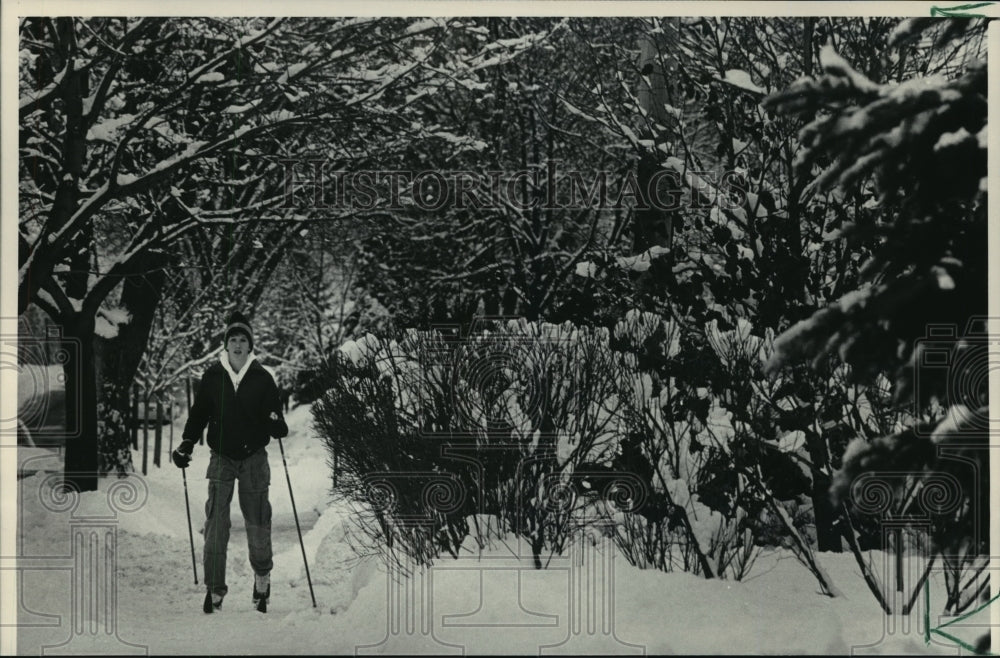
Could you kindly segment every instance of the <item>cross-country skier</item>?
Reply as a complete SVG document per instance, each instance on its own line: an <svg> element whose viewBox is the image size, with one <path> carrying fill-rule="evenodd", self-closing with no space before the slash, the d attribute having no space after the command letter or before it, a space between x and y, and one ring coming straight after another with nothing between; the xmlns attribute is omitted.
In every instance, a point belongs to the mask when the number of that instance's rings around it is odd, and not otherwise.
<svg viewBox="0 0 1000 658"><path fill-rule="evenodd" d="M272 568L271 509L268 496L270 473L266 449L271 437L282 438L288 434L277 387L270 373L254 358L252 333L247 319L238 311L231 316L224 335L224 349L218 362L210 366L203 375L183 432L183 441L172 454L173 462L184 469L190 462L194 446L208 425L207 441L211 454L206 476L209 481L205 528L204 576L207 589L203 609L206 614L219 609L228 589L225 578L227 551L230 529L230 508L235 487L246 526L250 563L255 573L253 599L256 609L265 613L270 591L270 572Z"/></svg>

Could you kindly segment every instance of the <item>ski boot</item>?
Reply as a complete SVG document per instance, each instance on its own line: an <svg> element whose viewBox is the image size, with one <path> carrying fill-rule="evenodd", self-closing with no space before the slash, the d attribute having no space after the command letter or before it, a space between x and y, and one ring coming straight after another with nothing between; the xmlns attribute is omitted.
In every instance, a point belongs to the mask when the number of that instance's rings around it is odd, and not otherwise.
<svg viewBox="0 0 1000 658"><path fill-rule="evenodd" d="M262 575L255 575L253 594L253 602L256 610L263 613L267 613L267 604L270 592L270 588L269 573Z"/></svg>
<svg viewBox="0 0 1000 658"><path fill-rule="evenodd" d="M203 610L205 614L210 614L217 610L221 609L223 595L214 594L210 591L207 590L203 605Z"/></svg>

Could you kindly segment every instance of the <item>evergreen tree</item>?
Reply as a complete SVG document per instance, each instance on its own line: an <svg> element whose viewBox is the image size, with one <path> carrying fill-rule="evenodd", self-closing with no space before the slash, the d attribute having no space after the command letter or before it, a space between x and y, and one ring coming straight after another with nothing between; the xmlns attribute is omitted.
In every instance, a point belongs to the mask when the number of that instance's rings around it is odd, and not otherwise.
<svg viewBox="0 0 1000 658"><path fill-rule="evenodd" d="M830 489L835 501L852 501L867 476L890 484L896 492L894 511L931 515L935 549L946 555L986 553L988 538L988 340L985 323L987 304L987 73L984 56L984 20L904 20L889 37L890 48L918 39L936 52L923 71L936 70L936 74L880 83L857 71L828 44L819 52L823 75L803 78L766 100L765 106L812 119L800 132L799 171L810 173L813 187L847 194L873 186L879 215L844 225L839 237L849 244L876 237L880 243L862 268L860 285L783 333L767 366L772 371L807 358L820 367L832 356L850 365L853 379L865 382L883 372L891 376L895 403L909 411L910 421L902 431L872 440L856 439L849 445ZM948 602L955 611L975 600ZM931 490L951 492L931 501Z"/></svg>

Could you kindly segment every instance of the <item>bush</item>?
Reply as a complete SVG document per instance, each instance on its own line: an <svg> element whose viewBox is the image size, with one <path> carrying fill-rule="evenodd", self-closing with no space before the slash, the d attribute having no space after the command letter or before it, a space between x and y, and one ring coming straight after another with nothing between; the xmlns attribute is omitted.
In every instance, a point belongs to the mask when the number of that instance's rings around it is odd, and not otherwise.
<svg viewBox="0 0 1000 658"><path fill-rule="evenodd" d="M371 336L346 344L324 374L326 391L314 407L315 422L331 453L338 456L340 472L335 490L367 504L371 517L365 527L375 543L402 550L421 563L428 563L444 550L454 555L469 531L467 516L487 513L499 518L503 528L527 540L537 567L545 551L561 552L587 502L576 491L588 478L588 465L610 463L620 431L617 409L628 392L618 362L623 357L609 350L606 330L580 330L570 326L511 322L482 326L478 332L460 340L437 331L409 331L394 338ZM484 542L488 531L477 529L477 541Z"/></svg>
<svg viewBox="0 0 1000 658"><path fill-rule="evenodd" d="M495 526L468 522L485 514L497 518L499 532L511 532L527 542L536 567L544 566L546 554L561 553L574 533L597 525L613 536L632 563L668 570L677 567L707 576L743 577L757 553L756 520L765 505L748 475L735 473L731 415L707 389L685 389L672 380L655 391L653 380L640 366L668 367L681 351L679 326L652 314L632 311L612 330L520 321L483 323L465 338L438 331L408 331L392 337L370 336L345 344L322 376L325 391L314 407L316 427L341 467L335 491L352 498L366 510L358 523L370 546L390 555L399 550L424 565L445 552L454 556L470 532L481 547Z"/></svg>

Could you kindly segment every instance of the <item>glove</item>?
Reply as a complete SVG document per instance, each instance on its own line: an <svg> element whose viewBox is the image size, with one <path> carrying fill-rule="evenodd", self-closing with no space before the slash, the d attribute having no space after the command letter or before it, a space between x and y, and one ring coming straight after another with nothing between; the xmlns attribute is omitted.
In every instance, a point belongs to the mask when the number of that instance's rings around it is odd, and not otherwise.
<svg viewBox="0 0 1000 658"><path fill-rule="evenodd" d="M177 467L182 469L187 467L191 460L191 455L193 451L193 442L187 441L182 441L180 445L171 454L172 460Z"/></svg>
<svg viewBox="0 0 1000 658"><path fill-rule="evenodd" d="M282 438L288 435L288 429L286 424L278 413L273 411L268 415L269 427L269 435L276 438Z"/></svg>

